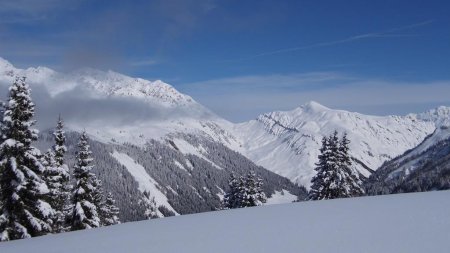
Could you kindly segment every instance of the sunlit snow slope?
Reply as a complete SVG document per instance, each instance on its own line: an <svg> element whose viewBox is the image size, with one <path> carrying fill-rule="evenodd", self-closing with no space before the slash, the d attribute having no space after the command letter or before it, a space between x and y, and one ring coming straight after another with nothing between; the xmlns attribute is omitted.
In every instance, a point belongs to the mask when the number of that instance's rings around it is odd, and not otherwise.
<svg viewBox="0 0 450 253"><path fill-rule="evenodd" d="M309 188L311 179L315 173L314 169L323 136L329 135L336 130L341 133L347 133L350 140L350 153L354 161L353 166L366 178L384 162L397 156L421 143L426 136L432 133L436 129L436 125L449 115L448 112L450 108L445 107L418 115L412 114L405 116L370 116L352 112L330 109L315 102L311 102L291 111L281 111L263 114L255 120L235 125L235 132L242 141L245 155L258 164Z"/></svg>
<svg viewBox="0 0 450 253"><path fill-rule="evenodd" d="M437 252L446 252L450 247L450 200L450 191L418 193L324 201L307 202L197 214L147 221L130 223L86 231L80 231L29 239L0 243L0 253L36 252L55 253L103 252L107 253L138 252L179 253L264 252L281 252L285 253L304 252L340 252L391 253L406 252L410 253Z"/></svg>

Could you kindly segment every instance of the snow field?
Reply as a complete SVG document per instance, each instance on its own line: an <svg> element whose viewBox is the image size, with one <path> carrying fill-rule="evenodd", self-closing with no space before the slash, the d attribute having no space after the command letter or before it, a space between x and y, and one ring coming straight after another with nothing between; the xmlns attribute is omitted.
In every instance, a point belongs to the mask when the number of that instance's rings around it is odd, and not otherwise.
<svg viewBox="0 0 450 253"><path fill-rule="evenodd" d="M404 194L323 201L319 201L230 210L129 223L84 231L79 231L9 242L0 243L0 252L5 253L39 252L52 253L87 253L94 252L98 253L133 252L183 253L276 252L290 253L305 252L340 252L391 253L406 252L410 253L437 252L445 252L450 246L450 191Z"/></svg>

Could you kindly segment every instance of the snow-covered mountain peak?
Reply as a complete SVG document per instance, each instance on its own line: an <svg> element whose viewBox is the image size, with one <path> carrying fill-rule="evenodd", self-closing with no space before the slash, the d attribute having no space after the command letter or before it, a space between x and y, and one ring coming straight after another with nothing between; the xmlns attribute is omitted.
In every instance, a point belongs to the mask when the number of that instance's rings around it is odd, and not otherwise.
<svg viewBox="0 0 450 253"><path fill-rule="evenodd" d="M32 67L25 69L20 69L15 67L8 61L0 57L0 81L2 80L6 83L10 83L15 76L25 76L30 83L45 86L52 97L64 92L66 92L78 87L89 90L92 94L109 97L130 97L138 99L168 107L173 107L194 105L199 106L190 96L180 93L172 86L159 80L153 81L127 76L110 70L104 71L91 68L84 68L68 73L60 73L46 67Z"/></svg>
<svg viewBox="0 0 450 253"><path fill-rule="evenodd" d="M417 117L418 119L426 121L430 121L435 123L437 127L444 126L450 126L450 107L442 106L440 106L436 108L423 113L418 114Z"/></svg>
<svg viewBox="0 0 450 253"><path fill-rule="evenodd" d="M374 116L340 110L330 109L315 102L311 102L290 111L281 111L262 114L255 120L237 125L237 133L245 144L244 149L244 154L257 163L304 186L309 187L311 178L315 174L314 169L318 156L322 137L332 134L336 130L340 133L347 133L350 140L350 152L355 162L355 168L367 177L384 162L419 144L425 137L433 132L436 128L435 120L423 120L418 115L404 117L400 116ZM438 118L447 111L442 108L434 114L426 114L427 116L434 115Z"/></svg>
<svg viewBox="0 0 450 253"><path fill-rule="evenodd" d="M56 74L57 73L53 70L49 68L41 66L35 67L31 67L27 69L26 70L17 68L11 63L7 60L1 57L0 58L0 73L6 74L8 76L24 75L28 77L31 75L32 77L30 78L38 77L41 79L45 78L43 77L48 77Z"/></svg>
<svg viewBox="0 0 450 253"><path fill-rule="evenodd" d="M49 68L40 66L39 67L33 68L29 68L25 70L19 71L24 75L28 78L27 79L35 83L41 83L48 82L57 78L58 74L57 72Z"/></svg>
<svg viewBox="0 0 450 253"><path fill-rule="evenodd" d="M313 112L319 112L324 111L331 110L331 109L317 102L313 101L309 101L309 102L303 105L298 108L297 109L297 110L301 110Z"/></svg>
<svg viewBox="0 0 450 253"><path fill-rule="evenodd" d="M32 89L37 89L43 92L48 91L48 101L37 101L37 104L44 104L48 103L54 107L60 103L64 103L64 110L69 110L65 116L67 127L76 131L85 129L92 136L100 141L105 142L132 143L138 145L144 145L148 140L163 138L170 133L186 133L203 135L236 149L240 145L227 130L232 127L231 123L219 117L187 95L180 93L172 86L160 80L152 81L128 76L110 70L106 71L90 68L83 68L67 73L61 73L45 67L32 67L25 69L16 68L9 62L0 58L0 85L4 88L9 86L16 76L25 76ZM77 103L99 105L97 108L83 112L83 117L91 120L77 120L78 114L71 111L75 108L87 109ZM129 114L125 115L120 114L116 108L123 112L130 109ZM126 122L122 118L127 118Z"/></svg>
<svg viewBox="0 0 450 253"><path fill-rule="evenodd" d="M301 106L289 111L278 111L262 114L255 120L261 123L268 132L275 135L281 135L287 133L303 132L314 133L318 133L326 125L334 124L332 123L344 121L345 122L359 120L362 115L357 113L353 113L341 110L337 110L331 109L316 102L312 101ZM344 126L339 126L336 130L346 130ZM369 115L364 117L370 117Z"/></svg>
<svg viewBox="0 0 450 253"><path fill-rule="evenodd" d="M151 102L158 102L163 105L172 107L175 106L184 106L193 104L197 104L190 96L180 93L172 86L159 80L154 81L150 81L143 79L130 77L110 70L108 71L104 71L93 69L85 68L69 74L75 80L86 88L93 90L95 92L103 94L107 96L130 97L141 99Z"/></svg>
<svg viewBox="0 0 450 253"><path fill-rule="evenodd" d="M5 59L0 57L0 73L1 75L10 76L10 77L14 76L16 72L17 72L15 67L8 61Z"/></svg>
<svg viewBox="0 0 450 253"><path fill-rule="evenodd" d="M0 67L3 69L9 68L13 68L13 66L10 62L5 59L1 57L0 58Z"/></svg>
<svg viewBox="0 0 450 253"><path fill-rule="evenodd" d="M49 68L41 66L37 66L39 67L31 67L26 70L29 73L34 73L40 75L47 75L56 74L56 71L53 70Z"/></svg>

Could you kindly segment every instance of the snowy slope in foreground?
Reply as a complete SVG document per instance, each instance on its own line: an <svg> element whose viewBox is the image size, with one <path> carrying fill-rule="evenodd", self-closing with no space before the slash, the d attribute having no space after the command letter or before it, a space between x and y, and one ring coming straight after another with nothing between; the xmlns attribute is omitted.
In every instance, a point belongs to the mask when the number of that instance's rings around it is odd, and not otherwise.
<svg viewBox="0 0 450 253"><path fill-rule="evenodd" d="M0 243L0 252L5 253L32 252L74 252L109 252L173 252L214 253L227 252L359 252L443 252L450 247L450 200L450 191L419 193L325 201L309 202L199 214L141 222L130 223L87 231L81 231L4 243Z"/></svg>

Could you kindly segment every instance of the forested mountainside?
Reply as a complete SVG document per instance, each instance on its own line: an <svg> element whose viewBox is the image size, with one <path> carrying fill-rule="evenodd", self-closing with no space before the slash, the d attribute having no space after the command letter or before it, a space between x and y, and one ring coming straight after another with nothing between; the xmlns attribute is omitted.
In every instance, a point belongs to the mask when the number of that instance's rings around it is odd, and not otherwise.
<svg viewBox="0 0 450 253"><path fill-rule="evenodd" d="M421 144L414 148L409 150L402 155L390 161L385 163L370 177L365 186L369 195L388 194L392 193L413 192L450 189L450 127L446 125L442 125L432 134L425 139Z"/></svg>
<svg viewBox="0 0 450 253"><path fill-rule="evenodd" d="M263 190L269 198L277 192L277 194L291 194L301 199L306 197L305 189L295 185L287 179L256 165L251 161L240 154L231 150L224 145L202 137L191 135L178 134L172 136L164 142L152 140L143 147L130 144L107 144L93 140L90 140L95 166L93 170L102 181L106 192L112 192L120 211L120 217L122 221L132 221L144 219L145 208L142 201L146 196L143 192L150 192L150 196L154 197L161 216L170 216L176 214L185 214L217 210L221 207L221 200L228 187L228 181L231 174L244 175L253 170L264 181ZM74 163L75 151L79 136L78 132L67 132L67 163L71 169ZM42 131L37 146L44 151L52 144L53 136L47 131Z"/></svg>

